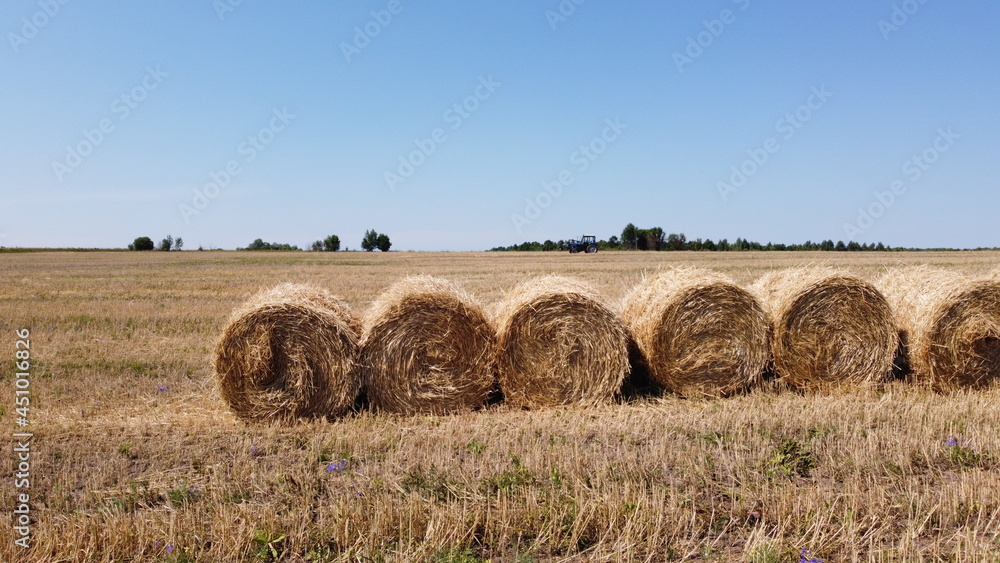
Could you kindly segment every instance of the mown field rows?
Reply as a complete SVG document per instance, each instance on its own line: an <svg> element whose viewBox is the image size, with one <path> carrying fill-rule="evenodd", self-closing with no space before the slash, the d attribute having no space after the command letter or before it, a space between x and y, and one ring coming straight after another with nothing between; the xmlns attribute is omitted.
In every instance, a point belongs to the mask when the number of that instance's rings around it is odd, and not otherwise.
<svg viewBox="0 0 1000 563"><path fill-rule="evenodd" d="M8 526L0 529L0 560L74 561L369 560L596 560L797 561L803 548L824 561L997 560L1000 556L1000 411L997 388L941 395L901 383L866 391L807 394L762 390L724 400L649 398L597 408L522 411L501 405L467 415L406 417L363 412L335 421L291 426L247 426L228 413L212 382L211 351L232 309L258 290L289 280L327 287L358 312L404 275L426 273L455 281L489 303L531 274L556 273L581 277L615 303L645 275L669 264L701 265L748 283L772 269L816 263L830 264L872 278L891 265L927 263L972 274L991 272L998 265L998 253L602 253L592 256L546 253L182 253L44 253L0 255L0 328L12 357L15 329L31 328L33 363L32 390L34 551L21 553ZM0 390L0 422L13 429L13 388ZM13 482L1 485L0 511L14 510ZM3 467L13 474L13 458L7 455Z"/></svg>

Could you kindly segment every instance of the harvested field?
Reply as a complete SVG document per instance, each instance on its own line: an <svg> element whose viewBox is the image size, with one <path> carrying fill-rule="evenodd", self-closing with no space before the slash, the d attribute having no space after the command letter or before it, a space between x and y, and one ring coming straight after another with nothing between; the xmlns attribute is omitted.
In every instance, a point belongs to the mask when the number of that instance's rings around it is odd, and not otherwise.
<svg viewBox="0 0 1000 563"><path fill-rule="evenodd" d="M12 356L16 329L31 329L32 532L34 547L27 558L14 546L11 526L0 527L0 561L270 561L354 561L475 561L488 560L553 561L796 561L802 548L823 561L990 561L1000 559L1000 385L942 393L897 380L881 386L800 392L760 389L726 398L639 397L598 406L521 409L502 404L455 415L402 415L366 410L327 421L315 418L296 425L246 423L233 415L214 383L214 346L235 309L261 290L286 282L312 284L340 297L360 316L393 283L411 274L429 274L456 282L486 304L497 303L523 279L550 274L578 277L613 304L648 276L673 265L707 267L746 286L767 272L819 262L872 280L890 267L925 264L972 276L987 275L1000 261L1000 253L787 253L603 252L590 256L561 253L184 253L0 253L0 325ZM15 429L14 387L0 386L0 423ZM16 507L14 480L0 483L0 510L10 515ZM16 472L9 449L3 471Z"/></svg>

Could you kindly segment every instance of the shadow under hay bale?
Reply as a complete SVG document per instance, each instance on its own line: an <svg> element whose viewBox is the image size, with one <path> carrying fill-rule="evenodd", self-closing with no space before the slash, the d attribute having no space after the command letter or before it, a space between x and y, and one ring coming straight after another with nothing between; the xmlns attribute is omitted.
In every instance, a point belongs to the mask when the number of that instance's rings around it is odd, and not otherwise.
<svg viewBox="0 0 1000 563"><path fill-rule="evenodd" d="M592 405L610 402L620 391L629 368L627 332L618 317L589 286L570 278L548 276L524 282L511 291L497 312L498 340L498 374L501 388L509 404L526 408L567 405Z"/></svg>
<svg viewBox="0 0 1000 563"><path fill-rule="evenodd" d="M216 346L214 368L220 393L236 416L247 421L291 420L302 417L340 416L352 408L359 390L355 363L361 331L360 323L346 305L325 291L308 285L284 284L259 293L234 311Z"/></svg>
<svg viewBox="0 0 1000 563"><path fill-rule="evenodd" d="M447 281L427 276L413 276L394 284L374 302L364 318L364 333L359 360L365 392L373 407L390 412L408 414L422 413L443 414L466 411L483 406L489 399L495 384L495 360L496 338L494 328L476 300L457 286Z"/></svg>
<svg viewBox="0 0 1000 563"><path fill-rule="evenodd" d="M927 383L940 390L946 390L963 387L982 387L1000 378L1000 280L992 277L975 279L956 272L923 267L890 270L876 282L894 307L900 332L907 340L903 366L915 381Z"/></svg>
<svg viewBox="0 0 1000 563"><path fill-rule="evenodd" d="M775 371L782 382L796 388L807 389L846 385L866 385L884 381L891 374L898 345L898 335L892 311L884 296L871 284L850 274L826 268L811 267L770 273L758 280L751 288L768 310L773 323L772 354Z"/></svg>
<svg viewBox="0 0 1000 563"><path fill-rule="evenodd" d="M624 300L622 318L642 354L651 377L668 390L684 396L726 396L758 384L770 360L770 321L763 307L754 296L724 276L707 270L694 268L675 268L642 281Z"/></svg>
<svg viewBox="0 0 1000 563"><path fill-rule="evenodd" d="M662 396L670 391L652 377L648 364L635 339L630 336L628 346L628 354L630 369L623 382L621 393L621 400L627 403Z"/></svg>

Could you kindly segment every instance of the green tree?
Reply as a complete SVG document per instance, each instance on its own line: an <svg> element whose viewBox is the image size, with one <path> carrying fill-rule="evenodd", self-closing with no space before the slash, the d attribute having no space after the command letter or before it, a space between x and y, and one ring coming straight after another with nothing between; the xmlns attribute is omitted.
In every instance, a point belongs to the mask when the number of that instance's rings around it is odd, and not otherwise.
<svg viewBox="0 0 1000 563"><path fill-rule="evenodd" d="M159 250L164 251L169 251L172 247L174 242L172 236L168 235L165 239L161 240L159 247Z"/></svg>
<svg viewBox="0 0 1000 563"><path fill-rule="evenodd" d="M686 245L686 237L683 233L679 234L670 233L666 240L666 244L670 249L675 250L684 250Z"/></svg>
<svg viewBox="0 0 1000 563"><path fill-rule="evenodd" d="M633 247L638 250L648 250L650 247L649 241L650 241L649 229L636 229L636 234L635 243Z"/></svg>
<svg viewBox="0 0 1000 563"><path fill-rule="evenodd" d="M334 252L339 251L341 243L339 237L336 235L331 235L323 240L322 245L324 251Z"/></svg>
<svg viewBox="0 0 1000 563"><path fill-rule="evenodd" d="M175 247L177 251L181 251L183 246L183 239L179 236L174 242L174 247Z"/></svg>
<svg viewBox="0 0 1000 563"><path fill-rule="evenodd" d="M368 230L365 234L361 243L362 249L369 252L373 251L377 248L378 244L378 240L379 234L374 230Z"/></svg>
<svg viewBox="0 0 1000 563"><path fill-rule="evenodd" d="M255 251L259 250L296 251L301 250L296 246L290 245L286 243L272 243L264 242L262 239L258 238L245 248L239 248L236 250L251 250Z"/></svg>
<svg viewBox="0 0 1000 563"><path fill-rule="evenodd" d="M386 234L379 234L376 240L376 244L378 248L381 252L388 252L391 246L391 242L389 238Z"/></svg>
<svg viewBox="0 0 1000 563"><path fill-rule="evenodd" d="M314 251L323 251L323 241L317 240L318 241L314 241L311 245L311 250Z"/></svg>
<svg viewBox="0 0 1000 563"><path fill-rule="evenodd" d="M623 230L621 237L622 243L626 249L636 249L637 245L638 231L634 224L628 223Z"/></svg>
<svg viewBox="0 0 1000 563"><path fill-rule="evenodd" d="M148 237L143 236L135 239L132 244L129 245L129 250L141 251L154 250L155 246L153 241Z"/></svg>
<svg viewBox="0 0 1000 563"><path fill-rule="evenodd" d="M658 251L664 249L664 242L665 242L663 229L659 227L653 227L648 230L648 237L649 239L647 247Z"/></svg>

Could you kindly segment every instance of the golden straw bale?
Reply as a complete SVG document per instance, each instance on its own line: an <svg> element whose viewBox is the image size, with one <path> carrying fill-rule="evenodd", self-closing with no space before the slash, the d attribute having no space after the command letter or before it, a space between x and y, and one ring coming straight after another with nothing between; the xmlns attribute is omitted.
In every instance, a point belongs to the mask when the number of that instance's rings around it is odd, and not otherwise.
<svg viewBox="0 0 1000 563"><path fill-rule="evenodd" d="M548 276L525 281L509 293L497 312L497 322L499 339L498 372L501 388L507 402L520 407L536 407L566 405L593 405L610 401L619 392L629 369L627 333L620 319L589 286L577 280L558 276Z"/></svg>
<svg viewBox="0 0 1000 563"><path fill-rule="evenodd" d="M443 414L470 410L484 405L495 384L496 334L491 322L476 299L452 283L428 276L412 276L395 283L374 302L364 318L364 332L360 361L365 392L374 407L392 412L410 414L419 413Z"/></svg>
<svg viewBox="0 0 1000 563"><path fill-rule="evenodd" d="M674 268L645 279L624 298L622 317L644 359L651 378L673 392L688 396L700 395L723 396L745 389L759 382L770 360L770 320L757 298L722 274L699 268Z"/></svg>
<svg viewBox="0 0 1000 563"><path fill-rule="evenodd" d="M904 370L911 372L915 379L943 390L965 387L981 387L1000 378L1000 279L991 276L975 279L959 273L924 266L890 270L875 282L885 294L895 309L900 333L905 343Z"/></svg>
<svg viewBox="0 0 1000 563"><path fill-rule="evenodd" d="M775 371L782 381L792 386L805 389L832 386L870 384L883 381L891 372L898 343L898 336L892 310L885 298L873 285L846 272L817 266L772 272L759 279L751 288L768 310L773 321L772 354Z"/></svg>
<svg viewBox="0 0 1000 563"><path fill-rule="evenodd" d="M234 311L216 346L214 365L219 391L235 415L247 421L290 420L300 417L340 416L352 407L359 390L355 365L361 328L359 321L345 304L324 290L307 285L283 284L272 289L260 292Z"/></svg>

